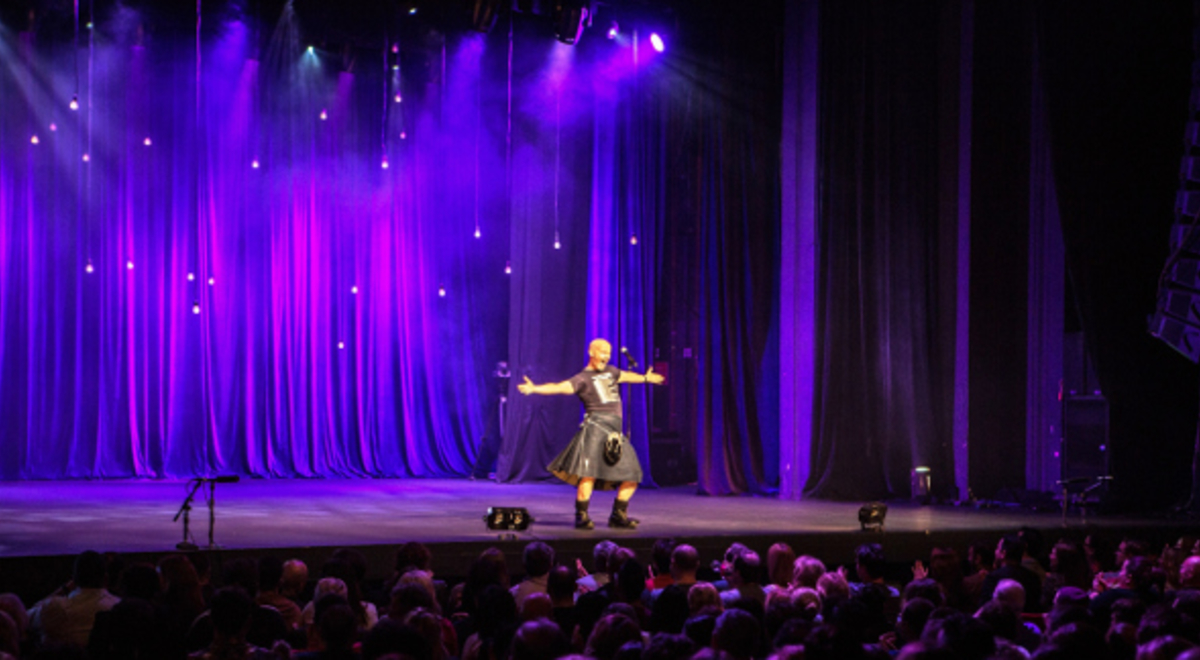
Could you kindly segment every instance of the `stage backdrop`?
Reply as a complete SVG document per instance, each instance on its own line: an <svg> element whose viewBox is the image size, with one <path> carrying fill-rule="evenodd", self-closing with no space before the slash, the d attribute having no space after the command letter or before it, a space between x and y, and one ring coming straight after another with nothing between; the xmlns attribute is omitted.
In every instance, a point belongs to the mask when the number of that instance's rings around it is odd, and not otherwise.
<svg viewBox="0 0 1200 660"><path fill-rule="evenodd" d="M509 359L515 381L527 374L539 381L564 379L584 365L587 339L602 335L630 348L645 370L651 356L663 180L660 93L651 77L658 61L644 34L607 40L596 34L575 48L555 43L548 21L521 18L482 34L439 35L401 24L375 48L311 47L291 9L263 24L252 17L208 15L199 35L173 21L117 8L74 38L43 23L0 31L0 479L178 477L223 473L271 477L464 475L470 471L496 406L496 362ZM507 480L544 477L544 461L565 444L580 416L574 400L512 399L500 475ZM626 413L648 472L649 395L631 391Z"/></svg>

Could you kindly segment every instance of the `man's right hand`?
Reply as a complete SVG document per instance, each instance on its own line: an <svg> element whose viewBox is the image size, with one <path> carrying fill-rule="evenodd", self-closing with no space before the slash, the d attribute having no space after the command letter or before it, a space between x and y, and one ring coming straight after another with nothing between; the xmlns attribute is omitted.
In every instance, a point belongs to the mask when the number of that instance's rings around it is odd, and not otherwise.
<svg viewBox="0 0 1200 660"><path fill-rule="evenodd" d="M535 386L528 376L524 376L524 382L518 384L518 388L519 392L525 395L528 395L534 392L533 391Z"/></svg>

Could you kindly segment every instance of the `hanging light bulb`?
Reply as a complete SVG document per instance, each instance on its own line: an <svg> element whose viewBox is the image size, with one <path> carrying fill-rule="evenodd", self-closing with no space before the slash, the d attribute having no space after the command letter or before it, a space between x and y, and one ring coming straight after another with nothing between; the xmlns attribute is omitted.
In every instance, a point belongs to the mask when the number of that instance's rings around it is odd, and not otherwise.
<svg viewBox="0 0 1200 660"><path fill-rule="evenodd" d="M405 140L407 136L406 132L402 131L400 134L400 139Z"/></svg>
<svg viewBox="0 0 1200 660"><path fill-rule="evenodd" d="M512 262L506 261L506 265L504 271L506 275L511 275L512 272L511 263Z"/></svg>
<svg viewBox="0 0 1200 660"><path fill-rule="evenodd" d="M210 277L207 280L207 284L212 287L215 283L215 279L214 277Z"/></svg>
<svg viewBox="0 0 1200 660"><path fill-rule="evenodd" d="M56 123L51 123L49 126L49 130L52 132L56 132L57 131L57 127Z"/></svg>
<svg viewBox="0 0 1200 660"><path fill-rule="evenodd" d="M344 341L339 341L337 344L338 349L341 350L345 348L345 344Z"/></svg>
<svg viewBox="0 0 1200 660"><path fill-rule="evenodd" d="M89 259L85 266L85 272L88 274L94 274L94 267L90 259Z"/></svg>
<svg viewBox="0 0 1200 660"><path fill-rule="evenodd" d="M328 117L327 113L325 109L322 109L319 115L320 120L325 121Z"/></svg>
<svg viewBox="0 0 1200 660"><path fill-rule="evenodd" d="M402 98L401 94L398 93L394 95L394 102L397 103L402 103Z"/></svg>
<svg viewBox="0 0 1200 660"><path fill-rule="evenodd" d="M447 292L446 291L445 287L441 285L439 285L438 292L439 297L445 297Z"/></svg>
<svg viewBox="0 0 1200 660"><path fill-rule="evenodd" d="M198 315L201 311L200 303L198 301L194 301L192 305L192 313Z"/></svg>
<svg viewBox="0 0 1200 660"><path fill-rule="evenodd" d="M476 227L474 231L474 238L479 239L481 238L481 232L479 227Z"/></svg>
<svg viewBox="0 0 1200 660"><path fill-rule="evenodd" d="M351 293L356 295L358 292L358 287L355 285L350 288Z"/></svg>
<svg viewBox="0 0 1200 660"><path fill-rule="evenodd" d="M260 168L260 164L259 160L256 158L252 160L252 164L251 165L253 169L258 169Z"/></svg>
<svg viewBox="0 0 1200 660"><path fill-rule="evenodd" d="M143 141L143 144L148 147L152 145L152 141L150 137L146 137Z"/></svg>
<svg viewBox="0 0 1200 660"><path fill-rule="evenodd" d="M90 156L87 152L82 155L82 161L86 163L90 162Z"/></svg>
<svg viewBox="0 0 1200 660"><path fill-rule="evenodd" d="M134 269L134 262L131 260L127 260L126 265L127 270L131 270Z"/></svg>
<svg viewBox="0 0 1200 660"><path fill-rule="evenodd" d="M30 140L31 144L36 145L37 145L41 142L37 134L32 135L32 136Z"/></svg>
<svg viewBox="0 0 1200 660"><path fill-rule="evenodd" d="M383 169L387 169L389 168L389 164L388 160L386 156L384 156L381 162L381 168Z"/></svg>
<svg viewBox="0 0 1200 660"><path fill-rule="evenodd" d="M69 109L76 112L79 108L78 95L74 95L69 104Z"/></svg>
<svg viewBox="0 0 1200 660"><path fill-rule="evenodd" d="M195 274L191 272L190 271L187 275L188 282L189 281L194 281L195 279Z"/></svg>
<svg viewBox="0 0 1200 660"><path fill-rule="evenodd" d="M630 243L633 247L634 246L638 245L638 238L636 234L630 236Z"/></svg>
<svg viewBox="0 0 1200 660"><path fill-rule="evenodd" d="M398 43L393 43L391 49L391 53L395 54L399 52L399 47Z"/></svg>

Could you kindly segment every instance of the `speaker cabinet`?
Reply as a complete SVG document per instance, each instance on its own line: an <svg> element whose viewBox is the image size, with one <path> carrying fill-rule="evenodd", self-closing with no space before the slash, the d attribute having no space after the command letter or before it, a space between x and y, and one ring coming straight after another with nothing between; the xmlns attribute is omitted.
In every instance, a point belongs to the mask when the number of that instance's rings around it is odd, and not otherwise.
<svg viewBox="0 0 1200 660"><path fill-rule="evenodd" d="M1107 401L1103 396L1069 396L1064 400L1063 413L1063 434L1060 461L1062 480L1100 477L1109 475L1109 413Z"/></svg>

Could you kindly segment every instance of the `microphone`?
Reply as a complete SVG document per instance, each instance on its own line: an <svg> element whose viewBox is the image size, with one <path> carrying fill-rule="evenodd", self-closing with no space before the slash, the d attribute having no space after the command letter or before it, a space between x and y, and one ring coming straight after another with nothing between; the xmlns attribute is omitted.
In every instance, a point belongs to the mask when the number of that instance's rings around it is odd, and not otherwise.
<svg viewBox="0 0 1200 660"><path fill-rule="evenodd" d="M634 370L638 369L639 366L636 360L626 347L622 346L619 351L625 356L630 367L630 369Z"/></svg>

